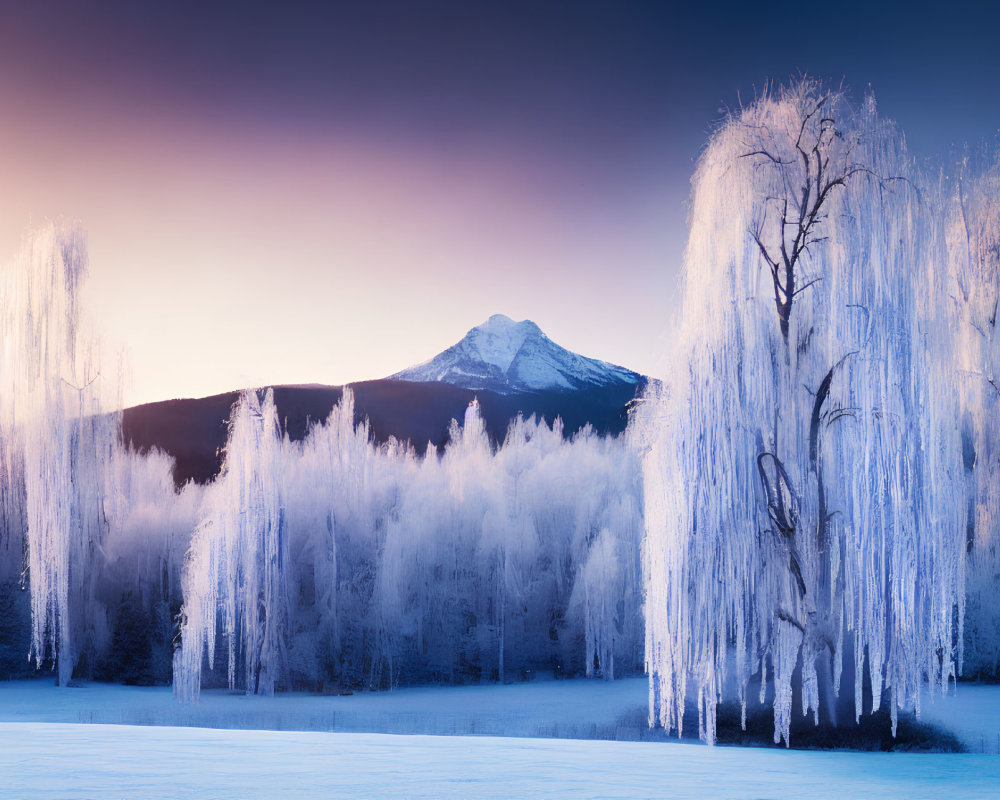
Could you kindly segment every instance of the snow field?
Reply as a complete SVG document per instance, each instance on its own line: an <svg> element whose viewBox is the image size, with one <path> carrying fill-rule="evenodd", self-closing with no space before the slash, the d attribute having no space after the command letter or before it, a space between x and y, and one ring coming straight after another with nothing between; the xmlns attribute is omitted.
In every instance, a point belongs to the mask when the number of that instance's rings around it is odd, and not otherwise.
<svg viewBox="0 0 1000 800"><path fill-rule="evenodd" d="M51 677L30 681L0 682L0 722L92 723L101 724L374 733L636 740L653 735L646 726L648 686L646 678L630 678L610 682L599 680L539 680L520 684L449 687L424 687L346 696L323 696L301 693L279 693L272 697L248 696L221 690L204 690L197 703L178 703L168 687L132 687L110 684L89 684L80 688L58 689ZM1000 754L1000 686L961 684L944 697L923 695L920 719L954 733L972 753Z"/></svg>
<svg viewBox="0 0 1000 800"><path fill-rule="evenodd" d="M1000 759L991 756L834 753L710 747L686 744L604 742L597 741L253 731L31 723L0 723L0 775L4 776L3 796L13 798L230 798L272 798L278 796L338 798L673 798L749 800L766 797L843 798L994 798L1000 781Z"/></svg>

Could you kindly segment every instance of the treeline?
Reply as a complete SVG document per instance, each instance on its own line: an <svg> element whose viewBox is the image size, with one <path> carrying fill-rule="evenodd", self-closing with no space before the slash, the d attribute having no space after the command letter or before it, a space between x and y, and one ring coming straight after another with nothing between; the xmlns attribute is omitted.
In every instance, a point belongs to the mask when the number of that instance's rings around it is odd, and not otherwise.
<svg viewBox="0 0 1000 800"><path fill-rule="evenodd" d="M366 422L354 425L351 392L297 444L282 435L270 393L249 392L235 406L223 472L214 483L173 489L170 459L161 453L137 454L114 444L102 465L100 522L90 546L68 555L67 626L43 631L50 648L31 662L30 573L21 581L21 556L28 543L8 528L0 587L0 667L3 677L24 677L72 658L71 677L137 684L174 684L180 695L193 698L203 685L266 693L276 690L336 691L418 684L524 680L535 674L617 676L642 669L643 632L639 569L640 503L637 462L622 438L598 437L586 428L567 439L560 425L516 418L499 447L490 443L474 403L440 454L431 447L423 458L403 443L373 444ZM58 547L38 553L38 568L57 578L64 565Z"/></svg>
<svg viewBox="0 0 1000 800"><path fill-rule="evenodd" d="M0 677L21 677L52 668L63 686L79 678L147 684L174 682L181 696L194 697L203 684L250 690L382 688L416 682L508 681L544 672L613 676L642 667L642 619L638 557L641 531L638 465L622 438L597 437L588 427L567 439L561 425L516 418L500 444L489 440L476 402L452 429L447 447L418 456L409 443L374 444L367 422L355 424L352 392L301 441L291 442L278 422L272 395L249 391L234 405L221 475L207 486L190 482L177 491L171 477L172 460L160 452L137 453L122 445L119 371L110 370L79 299L88 268L85 238L78 228L50 225L26 237L17 258L0 273L0 621Z"/></svg>
<svg viewBox="0 0 1000 800"><path fill-rule="evenodd" d="M25 677L40 669L56 669L60 685L78 678L176 686L180 696L195 697L201 686L224 685L251 692L377 688L424 682L510 681L545 672L612 677L642 668L642 619L639 570L640 494L637 462L621 437L599 437L588 427L567 438L561 424L516 418L501 443L490 441L475 401L440 453L431 445L421 457L408 442L374 443L367 422L355 424L352 392L301 441L291 442L279 424L271 392L246 391L233 408L222 473L210 484L173 485L171 459L160 452L136 453L122 444L115 375L105 371L76 294L86 274L86 248L80 231L51 226L26 239L20 255L2 274L0 393L0 678Z"/></svg>
<svg viewBox="0 0 1000 800"><path fill-rule="evenodd" d="M263 694L279 689L378 688L425 682L456 683L523 679L537 672L613 676L642 668L642 623L638 552L641 525L637 463L621 438L596 437L587 428L566 440L560 425L517 418L499 447L490 445L476 402L469 407L463 425L453 424L449 443L440 454L432 446L422 458L400 442L374 446L366 423L355 425L351 392L299 444L282 437L271 393L245 392L234 410L222 475L203 491L202 512L184 565L181 643L174 662L174 687L182 697L196 696L200 686L225 679L230 687Z"/></svg>

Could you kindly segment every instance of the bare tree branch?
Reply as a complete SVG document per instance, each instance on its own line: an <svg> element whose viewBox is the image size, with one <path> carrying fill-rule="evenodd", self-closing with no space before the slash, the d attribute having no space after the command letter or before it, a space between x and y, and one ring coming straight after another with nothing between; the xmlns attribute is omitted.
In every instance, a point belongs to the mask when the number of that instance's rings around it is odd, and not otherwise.
<svg viewBox="0 0 1000 800"><path fill-rule="evenodd" d="M783 609L779 609L776 615L778 619L790 624L799 630L804 636L806 632L805 626L791 615L790 613Z"/></svg>
<svg viewBox="0 0 1000 800"><path fill-rule="evenodd" d="M768 151L761 149L739 155L739 158L746 158L759 155L764 156L776 164L780 166L791 164L792 162L788 161L784 161L776 157Z"/></svg>
<svg viewBox="0 0 1000 800"><path fill-rule="evenodd" d="M814 279L808 282L804 285L800 287L795 291L793 296L796 296L812 286L824 280L822 276Z"/></svg>

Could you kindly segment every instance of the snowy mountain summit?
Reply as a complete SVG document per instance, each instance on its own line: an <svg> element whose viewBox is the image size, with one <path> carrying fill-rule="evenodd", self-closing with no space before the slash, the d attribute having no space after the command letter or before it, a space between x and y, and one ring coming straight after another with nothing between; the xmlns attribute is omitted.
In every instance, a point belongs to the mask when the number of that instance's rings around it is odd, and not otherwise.
<svg viewBox="0 0 1000 800"><path fill-rule="evenodd" d="M551 341L534 322L527 320L516 322L503 314L495 314L482 324L471 329L461 341L426 362L392 375L389 379L416 382L443 382L470 389L483 389L505 394L554 390L564 391L606 386L636 384L641 376L625 368L573 353Z"/></svg>

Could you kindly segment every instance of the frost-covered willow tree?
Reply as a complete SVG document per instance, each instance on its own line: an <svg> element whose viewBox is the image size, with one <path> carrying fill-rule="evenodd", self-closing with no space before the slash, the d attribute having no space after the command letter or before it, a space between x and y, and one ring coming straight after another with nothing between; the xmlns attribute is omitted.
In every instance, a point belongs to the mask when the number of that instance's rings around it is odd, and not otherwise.
<svg viewBox="0 0 1000 800"><path fill-rule="evenodd" d="M962 604L964 528L961 448L951 379L943 245L932 207L921 200L901 133L877 114L872 97L855 110L842 93L806 80L730 115L711 138L694 175L691 226L685 261L683 317L667 382L651 386L631 428L644 449L646 657L650 680L650 722L680 731L689 681L697 687L701 737L714 741L716 705L730 696L746 708L750 681L760 681L760 701L772 697L776 740L788 739L793 705L836 724L836 703L846 671L856 719L865 710L877 710L886 694L894 721L899 707L918 702L922 682L942 683L956 673L955 609Z"/></svg>
<svg viewBox="0 0 1000 800"><path fill-rule="evenodd" d="M4 339L0 360L0 449L2 456L3 537L8 559L20 561L20 543L24 541L31 598L32 654L38 665L49 658L57 666L60 685L68 684L80 655L93 655L97 621L86 616L94 606L97 570L93 568L107 528L103 503L106 469L119 433L118 417L106 411L118 408L116 372L100 365L98 344L81 311L80 293L88 268L84 234L76 227L49 225L26 236L18 256L3 272L0 281L0 334Z"/></svg>
<svg viewBox="0 0 1000 800"><path fill-rule="evenodd" d="M1000 672L1000 333L997 328L1000 305L1000 163L985 157L964 159L955 183L950 186L947 211L949 263L952 280L949 293L958 322L956 335L959 396L962 404L969 500L968 533L969 570L966 615L965 674L996 678Z"/></svg>
<svg viewBox="0 0 1000 800"><path fill-rule="evenodd" d="M205 498L205 516L193 535L183 579L184 603L181 646L174 656L174 691L181 699L196 699L200 692L203 658L207 655L210 667L214 661L218 619L228 651L228 680L231 690L240 687L250 694L273 694L276 681L284 674L287 645L288 611L287 583L288 555L283 484L283 444L271 389L263 393L249 389L241 395L232 413L223 470Z"/></svg>

